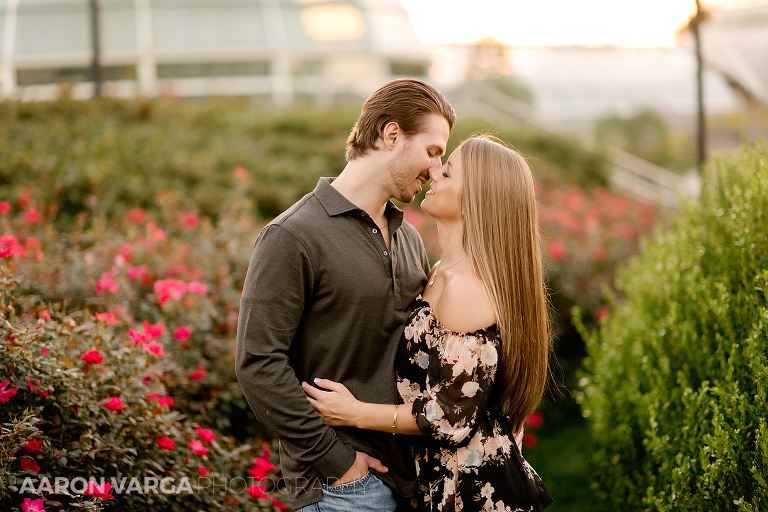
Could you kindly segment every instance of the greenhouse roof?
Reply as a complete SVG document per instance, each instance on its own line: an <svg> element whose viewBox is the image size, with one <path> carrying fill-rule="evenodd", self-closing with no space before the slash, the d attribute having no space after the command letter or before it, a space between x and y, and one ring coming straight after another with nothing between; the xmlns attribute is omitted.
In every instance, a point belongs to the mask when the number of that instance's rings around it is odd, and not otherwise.
<svg viewBox="0 0 768 512"><path fill-rule="evenodd" d="M426 52L416 38L408 16L398 0L107 0L101 2L101 36L105 58L129 58L149 46L159 59L185 56L217 55L234 57L281 52L296 54L351 53L376 54L426 60ZM87 0L0 0L0 55L28 62L78 58L91 53L90 19ZM9 20L15 10L16 23L12 36L8 38Z"/></svg>

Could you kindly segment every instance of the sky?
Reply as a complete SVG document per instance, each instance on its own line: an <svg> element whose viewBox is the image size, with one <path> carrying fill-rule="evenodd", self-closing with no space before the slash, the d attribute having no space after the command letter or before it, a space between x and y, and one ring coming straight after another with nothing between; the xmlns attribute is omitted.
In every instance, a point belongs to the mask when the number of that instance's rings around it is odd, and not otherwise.
<svg viewBox="0 0 768 512"><path fill-rule="evenodd" d="M674 47L676 30L685 25L696 9L695 0L401 0L412 21L416 35L425 44L467 43L490 37L511 45L553 46L566 45L641 47ZM702 0L703 7L745 0Z"/></svg>

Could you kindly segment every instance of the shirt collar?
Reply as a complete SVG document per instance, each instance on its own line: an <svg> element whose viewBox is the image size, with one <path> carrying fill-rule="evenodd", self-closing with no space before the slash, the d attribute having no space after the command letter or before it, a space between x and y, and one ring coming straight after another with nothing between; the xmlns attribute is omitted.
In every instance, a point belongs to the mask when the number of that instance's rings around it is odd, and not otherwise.
<svg viewBox="0 0 768 512"><path fill-rule="evenodd" d="M330 184L336 178L323 178L319 179L318 183L314 191L315 195L329 216L335 216L351 212L363 212L363 210L351 202ZM403 216L403 210L399 209L390 199L385 208L385 212L391 233L395 231L402 225Z"/></svg>
<svg viewBox="0 0 768 512"><path fill-rule="evenodd" d="M351 202L330 184L336 178L320 178L316 187L314 193L330 217L354 211L361 210Z"/></svg>

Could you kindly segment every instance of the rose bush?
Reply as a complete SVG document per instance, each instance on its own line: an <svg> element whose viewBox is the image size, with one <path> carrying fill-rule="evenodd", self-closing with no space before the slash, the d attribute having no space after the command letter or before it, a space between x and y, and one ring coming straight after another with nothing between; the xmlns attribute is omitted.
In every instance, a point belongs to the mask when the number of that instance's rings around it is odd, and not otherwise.
<svg viewBox="0 0 768 512"><path fill-rule="evenodd" d="M613 287L616 267L638 252L640 242L656 224L658 215L656 207L652 202L639 201L620 195L602 187L587 191L575 186L542 191L539 207L539 217L545 241L548 264L548 283L555 296L561 295L599 318L605 315L604 304L604 291Z"/></svg>
<svg viewBox="0 0 768 512"><path fill-rule="evenodd" d="M108 507L179 510L189 507L232 510L284 509L272 446L254 438L247 444L231 435L233 420L247 411L233 372L233 347L239 282L249 254L246 241L255 238L256 220L240 212L250 206L236 191L223 207L221 225L214 226L170 192L158 196L159 209L151 214L137 209L116 223L83 216L68 232L57 231L36 207L32 194L23 194L13 202L0 202L0 341L2 450L0 500L3 509L43 506L46 510ZM186 480L190 486L179 493L114 491L115 481L167 477L177 488ZM90 481L84 493L52 486L57 477ZM239 179L248 179L241 169Z"/></svg>

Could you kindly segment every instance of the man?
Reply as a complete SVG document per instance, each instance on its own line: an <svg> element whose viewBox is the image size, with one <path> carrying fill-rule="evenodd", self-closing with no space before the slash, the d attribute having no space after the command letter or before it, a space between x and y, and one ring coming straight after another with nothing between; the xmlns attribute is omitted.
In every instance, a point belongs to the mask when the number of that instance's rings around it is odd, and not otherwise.
<svg viewBox="0 0 768 512"><path fill-rule="evenodd" d="M237 336L236 374L250 406L259 421L279 435L282 470L294 510L320 502L323 511L360 510L391 511L415 493L415 468L406 440L392 434L327 426L312 408L300 385L321 377L344 383L362 401L397 404L394 368L397 347L414 299L424 289L429 263L420 236L390 199L411 202L428 180L430 171L438 169L456 116L451 106L432 86L415 79L397 79L384 84L367 99L347 141L346 166L336 180L321 179L314 190L266 226L257 238L243 289Z"/></svg>

